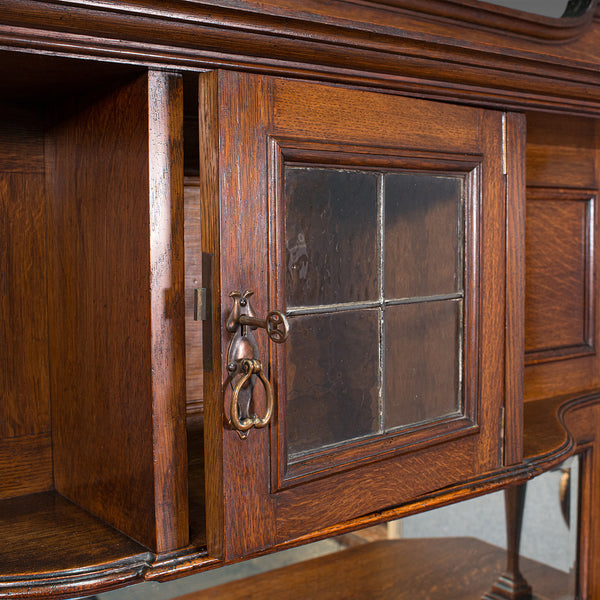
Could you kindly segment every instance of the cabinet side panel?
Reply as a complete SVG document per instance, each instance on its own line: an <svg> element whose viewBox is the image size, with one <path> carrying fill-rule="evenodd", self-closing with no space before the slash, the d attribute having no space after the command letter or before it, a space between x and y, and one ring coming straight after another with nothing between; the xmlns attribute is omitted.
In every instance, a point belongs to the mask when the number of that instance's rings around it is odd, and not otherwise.
<svg viewBox="0 0 600 600"><path fill-rule="evenodd" d="M49 206L50 287L49 292L52 409L55 479L56 489L86 509L152 549L156 545L155 524L152 410L150 285L148 137L148 78L143 77L80 105L66 106L49 135L47 154L52 179Z"/></svg>
<svg viewBox="0 0 600 600"><path fill-rule="evenodd" d="M211 556L222 557L224 552L224 496L222 431L223 427L220 345L221 314L219 265L220 261L220 227L219 162L218 77L215 71L199 75L199 151L201 168L200 177L202 261L202 284L207 290L207 317L203 324L203 365L204 423L205 430L204 445L204 458L206 474L206 530L208 551ZM201 453L202 449L189 447L188 452ZM199 520L197 515L190 514L192 524Z"/></svg>
<svg viewBox="0 0 600 600"><path fill-rule="evenodd" d="M185 346L183 180L183 89L181 77L158 72L149 72L150 221L153 405L155 488L157 528L157 551L170 551L188 543L188 505L185 415Z"/></svg>

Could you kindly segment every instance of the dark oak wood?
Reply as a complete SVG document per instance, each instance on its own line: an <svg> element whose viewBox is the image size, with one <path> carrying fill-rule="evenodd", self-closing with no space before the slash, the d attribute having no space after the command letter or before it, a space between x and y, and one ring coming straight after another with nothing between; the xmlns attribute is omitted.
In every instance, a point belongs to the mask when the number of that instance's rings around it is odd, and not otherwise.
<svg viewBox="0 0 600 600"><path fill-rule="evenodd" d="M31 435L0 439L0 480L2 484L0 488L0 499L12 498L26 494L30 494L47 491L53 489L52 441L50 432Z"/></svg>
<svg viewBox="0 0 600 600"><path fill-rule="evenodd" d="M529 187L527 193L527 224L526 229L527 251L527 277L525 303L525 364L534 364L545 361L554 361L595 353L594 332L595 320L594 276L596 190L562 190L551 188Z"/></svg>
<svg viewBox="0 0 600 600"><path fill-rule="evenodd" d="M187 543L187 507L183 362L183 180L182 165L180 81L152 72L81 107L59 121L51 133L52 149L47 159L52 177L50 220L51 273L50 304L50 353L62 359L52 363L54 473L56 489L156 551L170 550Z"/></svg>
<svg viewBox="0 0 600 600"><path fill-rule="evenodd" d="M581 598L600 597L600 504L597 391L600 386L596 211L589 200L599 188L600 9L566 21L536 17L472 0L297 1L293 0L106 0L0 0L0 245L0 518L5 518L0 539L8 567L0 567L0 595L73 596L147 579L166 579L453 502L524 481L578 452L583 455L579 583ZM435 426L410 433L403 444L393 437L299 459L288 467L282 441L285 401L279 404L271 430L253 431L245 442L229 429L222 399L231 394L222 358L230 338L223 328L232 288L255 287L257 313L282 306L281 255L271 250L282 230L273 215L279 191L273 182L287 160L289 164L470 172L469 188L486 190L467 220L480 243L469 248L467 331L464 381L473 394L460 419L440 419ZM150 554L85 513L96 524L66 537L49 524L50 552L32 545L44 537L49 514L80 524L76 507L50 491L55 488L155 552ZM278 394L285 392L282 356L258 333L261 356ZM201 324L190 320L191 290L200 282L209 289L208 320ZM525 215L525 185L554 199L533 199ZM568 231L561 246L550 240ZM524 347L530 351L523 379ZM205 398L205 422L198 417Z"/></svg>
<svg viewBox="0 0 600 600"><path fill-rule="evenodd" d="M406 7L373 2L327 3L313 0L302 5L286 0L205 1L192 3L139 0L110 5L82 0L66 3L62 1L12 0L3 3L0 37L4 45L19 51L33 47L52 53L72 53L156 65L201 68L223 66L280 74L284 72L348 83L367 82L375 86L439 98L461 98L498 107L527 107L599 114L600 90L593 68L600 58L598 31L587 14L573 40L563 44L545 44L535 37L562 31L557 21L536 19L488 5L456 0L439 10L440 3L414 12L415 2ZM505 35L508 20L517 27L518 35ZM486 9L488 17L484 17L481 22L481 9ZM15 36L15 27L26 29ZM506 52L496 52L495 47L507 48Z"/></svg>
<svg viewBox="0 0 600 600"><path fill-rule="evenodd" d="M181 596L177 600L253 600L267 597L295 600L310 598L317 600L339 600L351 597L384 600L411 598L434 600L446 600L453 598L464 600L479 600L504 565L505 550L473 538L437 538L433 539L409 539L375 542L335 553L205 590ZM531 582L538 598L559 598L572 596L574 580L568 574L528 559L522 559L523 571Z"/></svg>
<svg viewBox="0 0 600 600"><path fill-rule="evenodd" d="M48 283L46 261L47 246L46 239L47 220L44 183L44 147L43 114L39 109L4 103L1 107L0 132L0 236L2 247L0 255L0 362L0 499L24 494L45 491L52 488L52 474L48 339L48 318L46 292Z"/></svg>
<svg viewBox="0 0 600 600"><path fill-rule="evenodd" d="M506 171L508 176L506 186L506 217L508 225L506 235L506 270L509 275L506 279L506 353L505 384L506 388L505 415L504 461L506 465L517 464L523 459L523 412L521 407L524 390L523 368L525 337L523 324L525 319L525 301L523 293L526 279L526 264L525 241L522 231L526 231L525 173L523 169L523 162L526 156L527 126L525 116L509 112L506 116L505 126L506 130Z"/></svg>

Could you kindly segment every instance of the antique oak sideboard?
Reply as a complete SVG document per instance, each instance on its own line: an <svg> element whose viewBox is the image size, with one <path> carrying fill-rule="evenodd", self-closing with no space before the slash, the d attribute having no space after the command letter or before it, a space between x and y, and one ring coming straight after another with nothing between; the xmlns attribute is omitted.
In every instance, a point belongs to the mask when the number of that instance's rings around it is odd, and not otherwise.
<svg viewBox="0 0 600 600"><path fill-rule="evenodd" d="M597 199L600 186L600 12L596 0L570 1L564 18L541 17L475 0L49 0L0 0L0 597L80 597L146 580L168 580L499 490L512 489L577 454L581 465L577 582L581 599L600 599L600 309Z"/></svg>

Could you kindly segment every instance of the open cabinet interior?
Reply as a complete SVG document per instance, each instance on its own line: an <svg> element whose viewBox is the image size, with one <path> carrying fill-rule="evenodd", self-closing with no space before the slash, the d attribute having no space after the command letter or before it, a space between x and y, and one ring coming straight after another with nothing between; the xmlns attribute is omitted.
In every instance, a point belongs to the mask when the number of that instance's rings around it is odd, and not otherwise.
<svg viewBox="0 0 600 600"><path fill-rule="evenodd" d="M0 527L4 547L0 561L2 574L16 581L32 574L93 567L123 561L143 565L151 552L165 552L188 546L189 538L185 374L184 221L184 89L182 76L141 69L57 59L27 60L3 56L3 100L0 124L2 171L0 177L3 251L0 260L2 294L0 442ZM200 392L189 382L191 432L198 415ZM203 514L195 522L192 535L199 546L205 542ZM197 152L188 154L187 174L198 177ZM202 441L191 435L196 458L189 463L202 462ZM195 496L203 498L203 479L190 477ZM18 79L24 66L30 70L26 85ZM199 222L187 219L190 239ZM196 515L204 510L192 499ZM192 145L198 133L191 129Z"/></svg>

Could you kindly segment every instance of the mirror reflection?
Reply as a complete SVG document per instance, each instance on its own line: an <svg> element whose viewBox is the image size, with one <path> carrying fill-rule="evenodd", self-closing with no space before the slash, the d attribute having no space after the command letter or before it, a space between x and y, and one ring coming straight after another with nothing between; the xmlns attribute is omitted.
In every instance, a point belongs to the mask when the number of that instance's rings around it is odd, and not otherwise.
<svg viewBox="0 0 600 600"><path fill-rule="evenodd" d="M573 18L578 17L584 14L592 4L592 0L487 0L488 3L542 16L557 18Z"/></svg>

